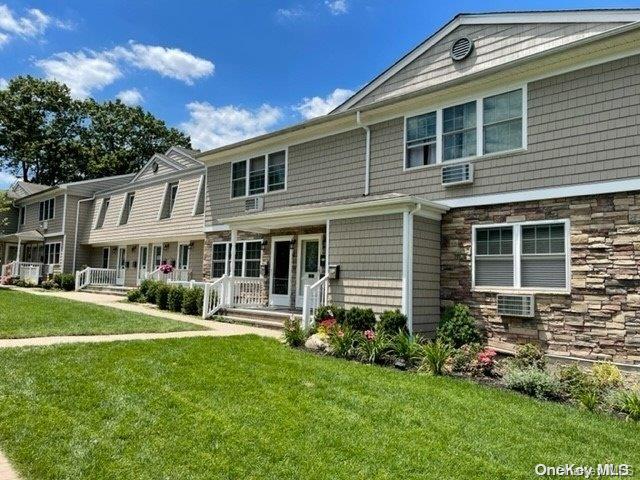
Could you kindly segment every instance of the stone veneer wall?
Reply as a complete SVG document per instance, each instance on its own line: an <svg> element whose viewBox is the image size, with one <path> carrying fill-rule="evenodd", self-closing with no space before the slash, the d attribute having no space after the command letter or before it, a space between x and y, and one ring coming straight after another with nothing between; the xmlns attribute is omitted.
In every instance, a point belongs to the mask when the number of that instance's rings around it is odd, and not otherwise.
<svg viewBox="0 0 640 480"><path fill-rule="evenodd" d="M633 192L457 209L452 210L443 216L442 226L441 277L441 304L443 308L455 302L468 303L477 319L482 320L492 346L512 350L517 343L538 342L550 354L634 364L640 363L640 192ZM567 219L571 221L571 295L536 294L536 316L532 319L497 316L495 293L471 292L471 226L475 224L560 219Z"/></svg>

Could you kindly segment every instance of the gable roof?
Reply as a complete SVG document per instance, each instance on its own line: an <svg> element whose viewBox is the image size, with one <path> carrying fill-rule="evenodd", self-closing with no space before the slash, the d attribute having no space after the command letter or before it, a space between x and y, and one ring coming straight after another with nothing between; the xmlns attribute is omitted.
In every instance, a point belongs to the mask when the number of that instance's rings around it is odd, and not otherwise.
<svg viewBox="0 0 640 480"><path fill-rule="evenodd" d="M186 168L184 165L167 155L172 152L173 146L167 152L167 154L163 154L157 153L152 156L146 163L135 175L131 180L131 183L135 182L140 179L143 175L151 170L155 164L162 164L170 170L174 172L177 172Z"/></svg>
<svg viewBox="0 0 640 480"><path fill-rule="evenodd" d="M7 192L8 197L14 199L18 199L52 188L49 186L35 183L27 182L20 180L16 180L10 187Z"/></svg>
<svg viewBox="0 0 640 480"><path fill-rule="evenodd" d="M606 22L626 24L640 21L640 9L612 9L596 10L572 10L505 12L477 13L463 13L459 14L381 73L332 111L328 115L346 111L354 106L368 95L432 48L461 25L531 24L543 24L560 23L564 24L579 23L601 23Z"/></svg>

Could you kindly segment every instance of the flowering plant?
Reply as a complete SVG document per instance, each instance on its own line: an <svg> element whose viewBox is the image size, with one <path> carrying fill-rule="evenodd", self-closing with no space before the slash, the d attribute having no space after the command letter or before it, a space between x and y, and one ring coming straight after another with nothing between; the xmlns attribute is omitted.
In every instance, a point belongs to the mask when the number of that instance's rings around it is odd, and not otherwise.
<svg viewBox="0 0 640 480"><path fill-rule="evenodd" d="M366 341L370 342L375 340L376 336L376 333L372 330L370 329L363 332L363 337L364 337Z"/></svg>
<svg viewBox="0 0 640 480"><path fill-rule="evenodd" d="M172 273L174 269L172 265L170 264L161 264L159 268L162 273L167 274Z"/></svg>
<svg viewBox="0 0 640 480"><path fill-rule="evenodd" d="M337 327L337 322L334 318L330 317L323 320L319 323L317 331L322 335L326 336L327 335Z"/></svg>
<svg viewBox="0 0 640 480"><path fill-rule="evenodd" d="M494 358L496 355L496 351L490 348L485 348L477 353L476 359L477 369L487 375L491 375L495 364Z"/></svg>

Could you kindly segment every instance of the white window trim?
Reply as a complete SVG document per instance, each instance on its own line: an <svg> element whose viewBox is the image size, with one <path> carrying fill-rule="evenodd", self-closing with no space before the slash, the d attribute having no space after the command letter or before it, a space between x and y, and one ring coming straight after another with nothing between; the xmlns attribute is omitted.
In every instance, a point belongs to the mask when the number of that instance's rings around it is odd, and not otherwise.
<svg viewBox="0 0 640 480"><path fill-rule="evenodd" d="M196 194L194 205L192 211L192 216L203 215L206 207L206 191L205 194L203 209L203 213L197 213L198 202L201 194L202 194L205 187L205 175L202 175L200 178Z"/></svg>
<svg viewBox="0 0 640 480"><path fill-rule="evenodd" d="M161 264L162 265L164 253L164 248L163 244L153 244L152 247L151 254L151 258L154 270L158 268ZM155 251L156 247L160 247L160 263L157 267L155 264Z"/></svg>
<svg viewBox="0 0 640 480"><path fill-rule="evenodd" d="M288 187L288 146L270 151L267 153L259 153L247 158L236 160L230 163L230 199L234 200L251 198L274 194L283 193L287 191ZM268 191L268 179L269 157L271 155L283 151L285 152L285 180L283 189L272 191ZM249 182L250 162L251 158L262 157L260 156L265 156L265 192L249 195ZM245 182L245 195L233 197L233 166L237 163L243 162L246 161Z"/></svg>
<svg viewBox="0 0 640 480"><path fill-rule="evenodd" d="M165 189L162 202L159 209L157 217L157 221L166 220L172 218L173 214L173 210L177 201L179 190L180 192L180 180L176 181L166 182ZM169 205L170 209L167 216L163 218L162 214L168 201L170 201L170 193L172 184L176 184L176 196L173 206Z"/></svg>
<svg viewBox="0 0 640 480"><path fill-rule="evenodd" d="M55 219L55 205L56 207L55 197L53 197L39 202L38 207L39 210L38 215L39 222L47 221ZM51 201L53 206L52 211L52 216L48 218L40 218L40 208L42 204L46 204ZM45 213L49 210L45 208L44 210L43 208L43 213Z"/></svg>
<svg viewBox="0 0 640 480"><path fill-rule="evenodd" d="M108 269L110 264L110 254L111 248L109 247L103 247L102 249L101 264L104 259L104 252L106 249L107 253L107 265L108 266L104 267Z"/></svg>
<svg viewBox="0 0 640 480"><path fill-rule="evenodd" d="M461 97L455 101L433 105L431 107L405 113L403 120L403 171L408 172L423 169L439 167L446 163L446 165L499 155L511 154L526 151L528 147L527 141L528 127L527 119L528 115L527 102L528 97L527 93L528 83L520 84L503 87L498 90L490 90L474 96ZM484 98L510 92L518 89L522 90L522 136L521 147L514 149L495 152L485 154L483 142L483 102ZM443 132L443 110L450 107L467 103L472 101L476 101L476 155L443 161L443 150L442 146ZM429 113L436 111L436 164L407 167L407 119Z"/></svg>
<svg viewBox="0 0 640 480"><path fill-rule="evenodd" d="M44 264L51 265L60 265L62 262L62 242L53 242L44 244L42 252L43 256ZM57 263L51 262L50 264L49 260L51 255L52 248L54 251L54 257L55 255L55 248L57 244L60 249L59 256L59 260ZM47 253L48 250L48 255Z"/></svg>
<svg viewBox="0 0 640 480"><path fill-rule="evenodd" d="M477 224L472 226L471 253L472 283L471 292L527 293L571 294L571 244L570 240L571 234L570 223L570 219L558 219L556 220L548 220L517 222L511 222L488 224ZM521 287L521 280L520 271L521 265L521 230L523 226L534 225L543 225L545 224L564 224L565 232L565 288ZM476 260L476 233L477 229L508 227L509 226L513 227L513 248L514 270L514 287L494 286L476 286L475 278Z"/></svg>
<svg viewBox="0 0 640 480"><path fill-rule="evenodd" d="M102 214L102 211L105 207L105 202L109 201L109 206L111 202L111 197L106 197L101 200L98 212L94 226L94 230L103 228L106 217L107 210L106 209L104 213L104 217L102 220L102 224L98 227L98 223ZM108 209L108 205L106 208Z"/></svg>
<svg viewBox="0 0 640 480"><path fill-rule="evenodd" d="M241 276L239 277L244 278L246 274L246 244L258 242L261 244L260 264L262 261L262 240L256 239L251 240L236 241L236 253L240 247L242 251L242 259L237 259L242 262ZM225 252L225 274L230 275L231 268L235 268L235 263L236 259L230 259L231 251L231 242L218 241L220 242L213 242L211 248L211 252L213 256L213 245L226 245ZM210 271L209 273L213 276L213 267L214 261L212 256ZM262 271L258 277L249 277L252 278L263 278Z"/></svg>
<svg viewBox="0 0 640 480"><path fill-rule="evenodd" d="M121 209L119 217L118 226L128 225L130 219L131 213L132 208L129 209L128 216L126 224L122 222L125 209L127 206L129 202L128 201L130 195L134 195L134 203L135 201L135 191L131 192L126 192L124 196L123 204Z"/></svg>
<svg viewBox="0 0 640 480"><path fill-rule="evenodd" d="M190 266L191 256L191 251L190 244L188 243L178 243L177 245L176 266L177 269L181 269L181 252L180 250L182 246L186 246L187 248L187 264L185 269L183 270L189 270Z"/></svg>

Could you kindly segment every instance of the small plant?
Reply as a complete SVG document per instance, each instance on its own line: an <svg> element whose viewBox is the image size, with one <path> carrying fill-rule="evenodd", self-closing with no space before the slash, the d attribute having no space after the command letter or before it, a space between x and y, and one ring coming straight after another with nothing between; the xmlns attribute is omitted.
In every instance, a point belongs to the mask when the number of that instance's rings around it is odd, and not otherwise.
<svg viewBox="0 0 640 480"><path fill-rule="evenodd" d="M343 324L355 331L362 332L366 330L374 330L376 323L376 318L372 309L370 308L352 307L346 312L344 322Z"/></svg>
<svg viewBox="0 0 640 480"><path fill-rule="evenodd" d="M533 368L524 369L512 368L506 374L504 378L505 386L516 391L541 399L555 400L563 397L561 384L558 380L545 371Z"/></svg>
<svg viewBox="0 0 640 480"><path fill-rule="evenodd" d="M627 420L631 420L640 421L640 392L637 390L623 390L618 393L616 402L615 403L615 407L621 412L626 415Z"/></svg>
<svg viewBox="0 0 640 480"><path fill-rule="evenodd" d="M515 365L522 369L535 368L535 369L544 370L546 366L546 360L543 351L538 345L531 343L525 343L527 344L520 345L516 347L516 352L514 358Z"/></svg>
<svg viewBox="0 0 640 480"><path fill-rule="evenodd" d="M43 288L45 290L50 290L58 288L58 285L52 280L46 280L41 283L41 288Z"/></svg>
<svg viewBox="0 0 640 480"><path fill-rule="evenodd" d="M198 311L199 307L202 308L204 293L203 289L199 288L193 288L191 289L187 289L183 292L182 307L182 313L189 315L198 315Z"/></svg>
<svg viewBox="0 0 640 480"><path fill-rule="evenodd" d="M330 305L326 306L321 306L316 309L314 317L315 323L318 324L324 320L330 319L334 319L338 324L342 325L344 322L345 314L345 310L343 307L336 305Z"/></svg>
<svg viewBox="0 0 640 480"><path fill-rule="evenodd" d="M155 292L155 302L159 309L164 310L168 310L168 299L171 288L167 284L161 283L156 287Z"/></svg>
<svg viewBox="0 0 640 480"><path fill-rule="evenodd" d="M481 343L482 337L474 319L471 315L468 306L461 304L457 304L447 308L439 324L437 331L437 338L449 344L455 348L459 348L466 344Z"/></svg>
<svg viewBox="0 0 640 480"><path fill-rule="evenodd" d="M601 362L602 363L596 363L592 368L592 374L597 384L604 389L616 388L621 386L623 382L620 370L614 364Z"/></svg>
<svg viewBox="0 0 640 480"><path fill-rule="evenodd" d="M145 294L141 284L141 290L145 297L147 302L154 304L156 304L157 296L157 291L160 286L164 284L162 282L150 280L145 280L145 282L149 282L146 286L146 292Z"/></svg>
<svg viewBox="0 0 640 480"><path fill-rule="evenodd" d="M139 288L140 291L143 296L148 297L150 293L150 290L156 286L158 282L154 280L149 279L145 279L140 283Z"/></svg>
<svg viewBox="0 0 640 480"><path fill-rule="evenodd" d="M295 348L300 347L304 344L306 336L304 331L301 325L301 321L293 316L290 316L284 323L284 339L287 344L288 345Z"/></svg>
<svg viewBox="0 0 640 480"><path fill-rule="evenodd" d="M420 368L420 370L426 370L435 375L442 375L444 371L444 367L454 351L452 346L438 339L437 341L430 342L423 346L423 354L424 354Z"/></svg>
<svg viewBox="0 0 640 480"><path fill-rule="evenodd" d="M135 302L135 303L139 302L144 298L141 293L139 289L134 289L127 292L127 300L130 302Z"/></svg>
<svg viewBox="0 0 640 480"><path fill-rule="evenodd" d="M381 362L389 352L390 346L390 341L388 335L383 331L366 330L366 331L362 333L357 348L357 356L361 361L372 364Z"/></svg>
<svg viewBox="0 0 640 480"><path fill-rule="evenodd" d="M477 355L483 348L481 344L472 344L468 345L464 345L459 348L454 350L451 357L451 369L453 372L466 373L473 373L475 366L475 362Z"/></svg>
<svg viewBox="0 0 640 480"><path fill-rule="evenodd" d="M169 310L175 312L181 312L183 299L185 288L181 286L170 286L168 297L167 305Z"/></svg>
<svg viewBox="0 0 640 480"><path fill-rule="evenodd" d="M394 335L401 331L406 331L407 317L397 309L395 310L387 310L382 313L376 326L377 331L384 332L389 335Z"/></svg>
<svg viewBox="0 0 640 480"><path fill-rule="evenodd" d="M53 280L58 286L60 288L66 291L71 291L75 289L75 279L74 275L67 273L62 273L60 274L54 274Z"/></svg>
<svg viewBox="0 0 640 480"><path fill-rule="evenodd" d="M29 288L34 287L37 285L35 284L27 281L23 279L19 279L14 282L14 285L18 287L25 288Z"/></svg>
<svg viewBox="0 0 640 480"><path fill-rule="evenodd" d="M356 344L358 337L358 332L356 332L347 326L332 329L329 334L328 340L331 351L336 357L348 358L354 356Z"/></svg>
<svg viewBox="0 0 640 480"><path fill-rule="evenodd" d="M330 332L334 329L340 327L334 317L328 317L320 322L320 323L316 325L317 329L317 333L318 333L322 336L328 336Z"/></svg>
<svg viewBox="0 0 640 480"><path fill-rule="evenodd" d="M580 401L580 397L591 392L595 389L595 382L593 376L581 369L577 364L574 363L567 366L563 366L559 368L556 375L561 384L564 391L571 397Z"/></svg>
<svg viewBox="0 0 640 480"><path fill-rule="evenodd" d="M596 410L600 402L600 396L596 390L589 390L591 391L586 391L582 393L578 396L578 400L581 407L587 410L592 412Z"/></svg>
<svg viewBox="0 0 640 480"><path fill-rule="evenodd" d="M422 337L419 335L412 335L407 332L398 332L391 341L392 353L395 357L403 362L405 368L409 368L422 358L423 352Z"/></svg>
<svg viewBox="0 0 640 480"><path fill-rule="evenodd" d="M169 274L173 272L174 271L174 267L170 264L165 263L165 264L160 265L159 270L164 274Z"/></svg>
<svg viewBox="0 0 640 480"><path fill-rule="evenodd" d="M487 347L479 351L476 356L475 361L475 369L476 373L481 374L488 376L492 376L494 372L495 362L495 358L497 354L495 350Z"/></svg>

